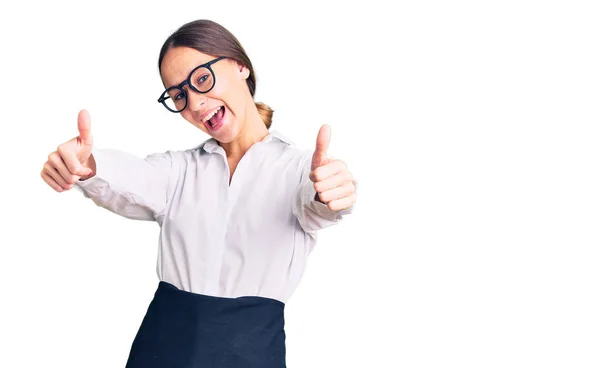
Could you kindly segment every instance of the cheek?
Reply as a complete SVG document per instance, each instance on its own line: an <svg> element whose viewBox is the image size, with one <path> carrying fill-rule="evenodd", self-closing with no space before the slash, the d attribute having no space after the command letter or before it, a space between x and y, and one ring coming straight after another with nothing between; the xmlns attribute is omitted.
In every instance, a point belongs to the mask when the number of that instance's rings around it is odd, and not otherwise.
<svg viewBox="0 0 600 368"><path fill-rule="evenodd" d="M187 109L181 113L181 116L186 120L189 122L193 122L194 120L191 113L190 113L189 109L185 108Z"/></svg>
<svg viewBox="0 0 600 368"><path fill-rule="evenodd" d="M245 80L243 85L237 80L232 80L225 78L221 78L223 79L217 81L217 83L214 88L214 94L215 98L220 99L224 102L233 107L240 105L240 102L244 100L243 89L241 89L245 87Z"/></svg>

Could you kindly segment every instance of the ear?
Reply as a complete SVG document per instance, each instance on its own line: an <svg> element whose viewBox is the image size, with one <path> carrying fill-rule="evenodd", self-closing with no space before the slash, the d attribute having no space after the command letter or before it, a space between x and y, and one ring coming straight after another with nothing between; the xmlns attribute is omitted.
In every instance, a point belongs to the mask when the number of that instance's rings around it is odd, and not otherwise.
<svg viewBox="0 0 600 368"><path fill-rule="evenodd" d="M250 70L245 66L241 64L238 64L237 66L240 74L244 80L248 78L250 73Z"/></svg>

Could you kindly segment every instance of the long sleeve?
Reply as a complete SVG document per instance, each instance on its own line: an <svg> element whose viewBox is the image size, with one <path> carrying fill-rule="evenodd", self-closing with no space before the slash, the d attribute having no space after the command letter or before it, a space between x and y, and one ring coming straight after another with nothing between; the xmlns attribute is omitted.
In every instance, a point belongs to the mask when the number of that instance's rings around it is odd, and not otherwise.
<svg viewBox="0 0 600 368"><path fill-rule="evenodd" d="M166 209L170 188L173 183L176 170L172 152L156 153L147 156L143 159L128 153L118 150L100 149L92 148L92 154L96 163L96 175L84 181L78 181L77 185L82 189L85 197L90 198L98 205L126 218L149 221L153 220Z"/></svg>
<svg viewBox="0 0 600 368"><path fill-rule="evenodd" d="M315 200L316 192L314 185L309 176L311 167L311 162L312 152L308 152L302 159L302 172L301 181L297 190L295 199L294 200L293 211L304 231L314 236L318 230L324 229L337 223L342 219L344 215L350 214L353 210L354 206L342 211L333 211L328 208L327 205Z"/></svg>

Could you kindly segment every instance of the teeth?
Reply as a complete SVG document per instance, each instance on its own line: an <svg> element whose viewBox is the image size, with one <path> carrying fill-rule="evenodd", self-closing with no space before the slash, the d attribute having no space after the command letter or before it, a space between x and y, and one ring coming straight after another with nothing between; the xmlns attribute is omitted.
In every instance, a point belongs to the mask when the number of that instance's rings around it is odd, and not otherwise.
<svg viewBox="0 0 600 368"><path fill-rule="evenodd" d="M219 107L217 108L207 115L206 116L203 120L201 121L205 123L206 122L211 118L218 112L221 107Z"/></svg>

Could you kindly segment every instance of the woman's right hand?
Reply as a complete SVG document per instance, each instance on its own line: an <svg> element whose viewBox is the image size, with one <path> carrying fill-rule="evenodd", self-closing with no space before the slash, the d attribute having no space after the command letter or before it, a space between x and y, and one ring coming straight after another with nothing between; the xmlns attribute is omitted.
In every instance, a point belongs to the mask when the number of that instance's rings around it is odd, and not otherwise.
<svg viewBox="0 0 600 368"><path fill-rule="evenodd" d="M44 181L57 192L61 192L71 189L76 182L80 179L87 179L95 175L96 168L94 159L92 155L92 149L93 141L91 133L91 121L89 113L85 110L81 110L78 116L78 126L79 136L76 137L58 146L57 150L49 154L48 159L44 164L41 174Z"/></svg>

